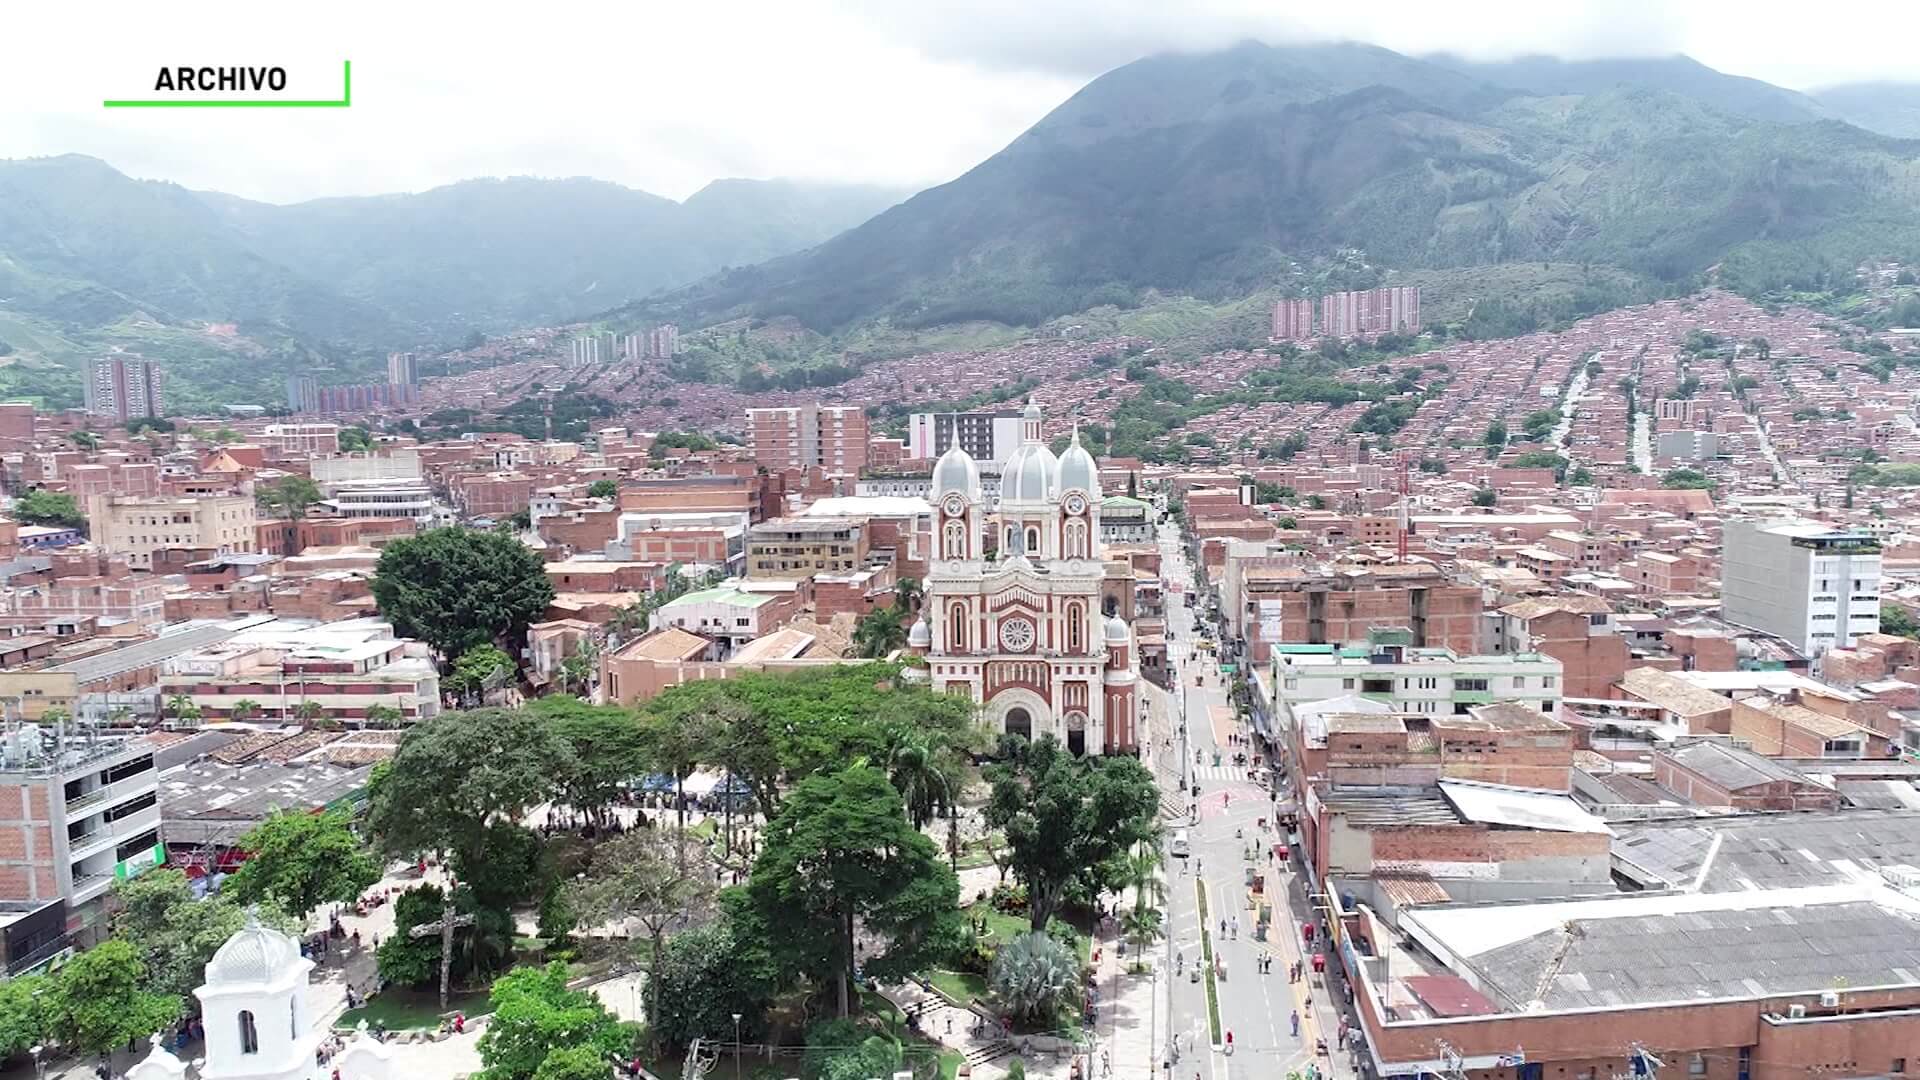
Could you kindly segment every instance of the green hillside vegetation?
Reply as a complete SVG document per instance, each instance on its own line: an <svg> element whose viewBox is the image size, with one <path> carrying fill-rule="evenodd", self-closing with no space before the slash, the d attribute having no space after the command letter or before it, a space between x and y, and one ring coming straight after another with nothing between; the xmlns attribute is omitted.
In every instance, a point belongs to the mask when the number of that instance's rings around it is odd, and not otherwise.
<svg viewBox="0 0 1920 1080"><path fill-rule="evenodd" d="M28 396L54 407L79 403L78 364L115 346L167 362L169 400L182 411L227 403L276 404L285 375L296 372L344 383L378 375L386 350L460 341L472 332L564 320L731 265L749 263L809 246L895 202L902 193L878 188L721 180L681 203L595 180L470 181L414 195L329 199L278 206L127 177L95 158L69 156L0 162L0 342L0 393ZM237 333L209 333L208 324L237 327Z"/></svg>
<svg viewBox="0 0 1920 1080"><path fill-rule="evenodd" d="M731 272L623 310L627 317L793 317L824 333L880 315L902 328L974 319L1023 326L1091 308L1139 308L1157 291L1221 303L1276 284L1299 290L1384 284L1386 273L1544 263L1599 268L1600 279L1569 290L1568 312L1696 287L1708 277L1753 296L1795 287L1829 288L1864 257L1920 253L1920 147L1798 112L1806 98L1759 84L1697 86L1670 71L1651 88L1593 79L1591 92L1538 96L1366 46L1243 46L1215 54L1150 57L1100 77L992 158L955 181L923 193L814 249ZM1478 297L1503 327L1558 321L1560 312L1514 313L1503 305L1532 303L1519 291ZM1792 124L1723 111L1713 103L1749 94L1748 113L1794 112Z"/></svg>

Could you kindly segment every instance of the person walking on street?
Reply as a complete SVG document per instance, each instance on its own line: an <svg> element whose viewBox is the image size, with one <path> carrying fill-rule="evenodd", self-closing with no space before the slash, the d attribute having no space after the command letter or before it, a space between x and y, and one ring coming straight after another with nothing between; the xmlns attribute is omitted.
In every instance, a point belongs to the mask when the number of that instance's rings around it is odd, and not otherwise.
<svg viewBox="0 0 1920 1080"><path fill-rule="evenodd" d="M1290 1015L1290 1024L1292 1037L1297 1039L1299 1035L1300 1014L1297 1010Z"/></svg>

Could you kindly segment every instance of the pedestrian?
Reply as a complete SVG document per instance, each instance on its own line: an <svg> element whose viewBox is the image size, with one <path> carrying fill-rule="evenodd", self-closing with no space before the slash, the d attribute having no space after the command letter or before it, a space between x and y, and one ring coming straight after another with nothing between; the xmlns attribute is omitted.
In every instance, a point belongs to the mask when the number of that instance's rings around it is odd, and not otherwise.
<svg viewBox="0 0 1920 1080"><path fill-rule="evenodd" d="M1290 1020L1291 1033L1294 1038L1298 1038L1299 1034L1299 1026L1300 1020L1299 1013L1297 1010L1291 1013Z"/></svg>

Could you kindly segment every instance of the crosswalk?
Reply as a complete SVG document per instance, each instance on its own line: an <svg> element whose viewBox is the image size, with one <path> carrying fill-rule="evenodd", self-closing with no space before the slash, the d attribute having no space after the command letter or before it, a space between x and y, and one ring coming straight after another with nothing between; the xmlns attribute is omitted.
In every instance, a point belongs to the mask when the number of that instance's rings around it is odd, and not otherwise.
<svg viewBox="0 0 1920 1080"><path fill-rule="evenodd" d="M1201 782L1227 782L1238 781L1246 783L1253 783L1248 778L1248 771L1246 767L1227 764L1215 766L1210 764L1195 767L1191 771L1192 775Z"/></svg>

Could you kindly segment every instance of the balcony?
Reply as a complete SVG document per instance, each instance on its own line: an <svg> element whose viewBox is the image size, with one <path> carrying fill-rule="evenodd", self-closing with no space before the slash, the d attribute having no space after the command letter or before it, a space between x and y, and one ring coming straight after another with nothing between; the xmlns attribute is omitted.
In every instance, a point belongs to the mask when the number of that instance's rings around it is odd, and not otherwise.
<svg viewBox="0 0 1920 1080"><path fill-rule="evenodd" d="M78 812L105 802L109 794L110 787L104 786L69 800L65 804L67 815L71 817L76 816Z"/></svg>

